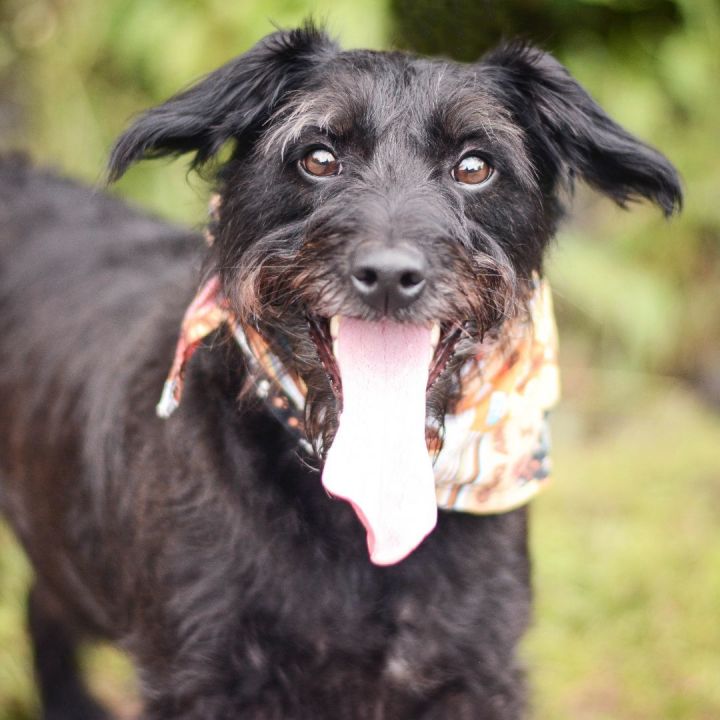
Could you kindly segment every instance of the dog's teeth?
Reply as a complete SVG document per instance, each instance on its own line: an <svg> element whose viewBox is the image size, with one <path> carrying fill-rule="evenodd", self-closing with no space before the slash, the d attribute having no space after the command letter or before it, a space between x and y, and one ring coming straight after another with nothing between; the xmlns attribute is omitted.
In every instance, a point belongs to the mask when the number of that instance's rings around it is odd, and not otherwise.
<svg viewBox="0 0 720 720"><path fill-rule="evenodd" d="M338 343L336 339L332 341L332 351L334 356L337 356L338 347Z"/></svg>
<svg viewBox="0 0 720 720"><path fill-rule="evenodd" d="M434 323L431 330L431 344L434 350L439 342L440 336L440 323Z"/></svg>
<svg viewBox="0 0 720 720"><path fill-rule="evenodd" d="M330 333L333 340L337 339L339 331L340 317L337 315L331 317L330 322Z"/></svg>

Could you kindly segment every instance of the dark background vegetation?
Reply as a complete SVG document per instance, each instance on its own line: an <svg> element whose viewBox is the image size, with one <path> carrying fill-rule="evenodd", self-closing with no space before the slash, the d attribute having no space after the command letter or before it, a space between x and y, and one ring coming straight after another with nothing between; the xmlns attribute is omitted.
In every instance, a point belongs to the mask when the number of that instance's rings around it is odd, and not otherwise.
<svg viewBox="0 0 720 720"><path fill-rule="evenodd" d="M683 174L686 196L684 215L668 224L656 210L640 207L627 214L582 188L548 265L561 325L564 400L555 417L555 486L535 503L533 533L537 595L537 622L523 649L534 673L536 718L586 720L718 720L720 711L720 311L720 1L711 0L315 0L0 0L0 148L27 148L36 160L93 183L100 180L108 147L133 113L158 101L238 53L278 25L291 26L313 12L347 47L400 47L472 61L499 40L520 35L554 52L618 121L668 154ZM24 720L36 712L21 606L30 571L8 532L0 528L0 720ZM200 180L188 175L183 163L154 162L131 171L114 191L169 218L200 226L208 196ZM137 710L127 661L107 648L88 650L86 661L95 689L126 718Z"/></svg>

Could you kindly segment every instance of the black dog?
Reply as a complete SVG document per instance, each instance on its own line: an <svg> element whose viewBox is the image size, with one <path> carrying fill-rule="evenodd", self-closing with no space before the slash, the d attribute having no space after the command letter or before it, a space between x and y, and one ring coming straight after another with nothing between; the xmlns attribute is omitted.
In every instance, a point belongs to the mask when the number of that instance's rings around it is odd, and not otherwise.
<svg viewBox="0 0 720 720"><path fill-rule="evenodd" d="M184 369L185 396L170 420L157 419L154 408L176 345L179 323L200 279L218 278L227 316L256 329L285 367L307 386L304 436L323 456L342 433L351 380L364 372L334 355L332 317L340 316L340 344L351 334L365 348L372 327L428 334L435 351L425 404L438 428L457 400L460 368L482 340L502 337L503 326L522 311L562 214L561 196L578 176L620 204L645 197L670 214L681 204L677 174L664 157L616 126L553 58L527 46L505 46L472 65L368 51L342 52L318 30L308 28L273 34L193 87L140 117L115 146L109 170L115 179L138 159L194 152L193 166L213 168L220 204L206 255L197 237L134 212L113 199L33 169L14 156L0 161L0 501L36 570L28 611L45 718L101 718L76 673L75 644L86 635L107 638L128 652L138 670L146 718L290 720L512 719L524 716L524 681L514 652L529 620L530 592L525 509L486 515L440 511L436 527L413 553L435 519L391 539L351 494L352 504L329 497L308 453L253 391L255 369L225 327L217 329ZM366 484L382 490L384 456L367 447ZM233 149L229 161L210 163L229 141ZM380 398L376 422L391 410Z"/></svg>

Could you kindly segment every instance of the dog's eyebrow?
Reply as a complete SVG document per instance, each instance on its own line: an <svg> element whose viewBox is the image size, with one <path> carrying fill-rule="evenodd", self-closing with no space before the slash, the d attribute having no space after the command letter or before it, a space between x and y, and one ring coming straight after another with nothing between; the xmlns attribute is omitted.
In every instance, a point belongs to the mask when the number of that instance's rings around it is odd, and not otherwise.
<svg viewBox="0 0 720 720"><path fill-rule="evenodd" d="M510 163L522 184L531 185L535 178L535 170L526 149L523 131L513 120L509 112L492 97L474 88L467 88L442 99L437 102L430 121L432 128L452 143L457 144L470 137L485 138L492 148L503 155Z"/></svg>
<svg viewBox="0 0 720 720"><path fill-rule="evenodd" d="M270 129L260 145L261 152L268 154L279 151L281 158L285 156L288 145L296 141L306 128L313 128L336 135L342 135L350 129L355 108L342 94L329 92L310 94L303 93L291 98L287 103L272 115L268 122Z"/></svg>

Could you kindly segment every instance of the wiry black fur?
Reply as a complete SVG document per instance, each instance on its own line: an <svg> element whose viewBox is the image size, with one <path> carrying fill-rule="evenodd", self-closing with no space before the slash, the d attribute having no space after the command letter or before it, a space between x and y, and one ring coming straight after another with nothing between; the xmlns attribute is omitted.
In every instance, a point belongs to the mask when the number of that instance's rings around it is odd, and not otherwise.
<svg viewBox="0 0 720 720"><path fill-rule="evenodd" d="M307 323L335 313L377 318L348 288L349 257L358 242L411 243L428 259L428 286L420 300L395 315L400 321L442 321L446 330L463 333L455 357L428 393L428 408L441 420L455 393L454 372L479 340L517 312L561 216L560 192L579 176L618 202L647 197L669 214L681 203L677 175L666 159L616 126L552 58L534 49L508 45L469 67L396 53L344 52L311 27L276 33L188 90L140 117L113 149L109 175L116 179L137 159L192 152L196 167L211 160L228 140L235 146L215 181L222 200L213 248L202 258L200 239L10 157L0 161L0 500L37 571L31 622L47 719L96 717L98 710L85 696L71 661L53 665L48 653L71 659L78 637L99 634L128 651L139 672L146 719L511 720L524 716L524 689L515 649L528 621L530 602L525 509L487 518L441 511L437 528L407 560L386 569L369 564L363 531L349 505L330 499L288 435L261 405L241 393L247 377L241 352L221 338L192 358L182 405L167 422L155 417L154 406L170 361L180 319L201 275L217 272L238 315L256 320L310 385L310 432L328 446L341 402L319 360ZM315 144L331 145L343 163L343 175L318 181L303 176L296 162ZM482 154L497 170L483 188L460 188L449 172L467 148Z"/></svg>

